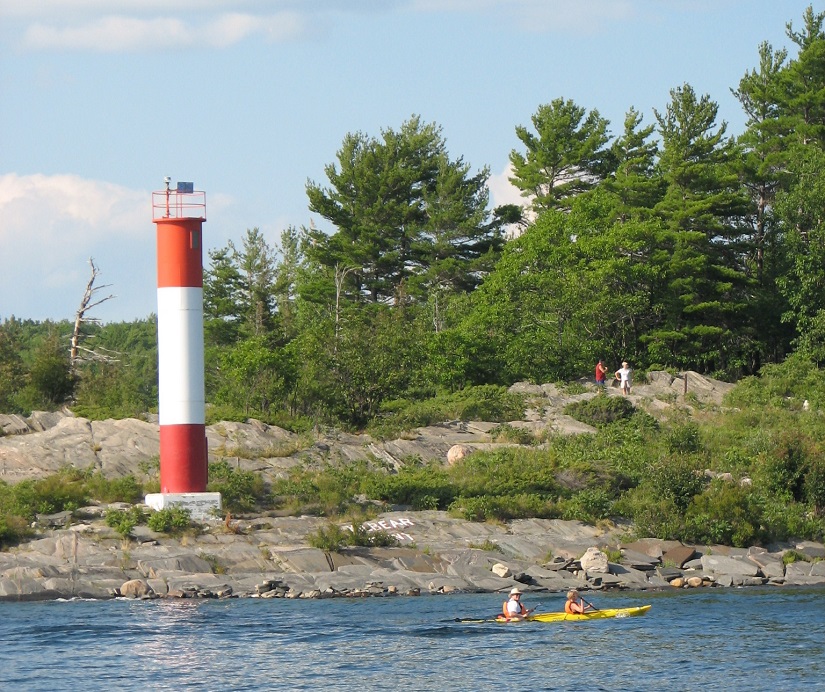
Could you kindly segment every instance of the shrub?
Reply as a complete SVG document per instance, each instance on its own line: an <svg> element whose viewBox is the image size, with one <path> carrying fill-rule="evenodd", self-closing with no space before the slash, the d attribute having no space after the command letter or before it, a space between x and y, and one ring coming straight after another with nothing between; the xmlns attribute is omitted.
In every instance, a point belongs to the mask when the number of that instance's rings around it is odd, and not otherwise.
<svg viewBox="0 0 825 692"><path fill-rule="evenodd" d="M399 544L398 539L385 531L369 532L362 524L355 524L352 531L343 528L335 524L330 523L325 527L321 527L315 532L307 536L310 546L329 552L336 552L347 546L370 547L393 547Z"/></svg>
<svg viewBox="0 0 825 692"><path fill-rule="evenodd" d="M307 541L311 547L328 552L334 552L338 551L346 545L348 538L347 534L349 532L334 524L330 524L326 527L321 527L315 532L307 536Z"/></svg>
<svg viewBox="0 0 825 692"><path fill-rule="evenodd" d="M679 511L686 509L693 498L701 492L706 482L704 475L695 462L689 458L678 457L674 459L663 459L654 465L648 478L642 482L651 488L655 495L671 501Z"/></svg>
<svg viewBox="0 0 825 692"><path fill-rule="evenodd" d="M800 409L804 400L808 400L811 407L816 409L825 407L825 372L804 355L797 353L788 356L782 364L768 364L762 367L759 377L748 377L741 380L733 390L729 392L725 398L725 404L742 408L749 407L768 407Z"/></svg>
<svg viewBox="0 0 825 692"><path fill-rule="evenodd" d="M158 533L180 533L191 526L191 516L189 510L179 507L174 506L159 510L149 515L147 522L149 528Z"/></svg>
<svg viewBox="0 0 825 692"><path fill-rule="evenodd" d="M399 431L440 423L446 420L482 420L494 422L504 422L523 418L525 405L523 396L509 393L505 387L493 385L481 385L467 388L453 393L440 395L424 401L397 400L383 403L381 415L368 425L368 432L380 439L386 439L398 435Z"/></svg>
<svg viewBox="0 0 825 692"><path fill-rule="evenodd" d="M574 418L582 422L596 427L600 427L620 420L629 419L635 411L633 404L626 397L614 397L601 394L586 400L571 403L565 407L564 412Z"/></svg>
<svg viewBox="0 0 825 692"><path fill-rule="evenodd" d="M696 543L712 543L745 547L759 542L766 537L760 527L762 523L761 507L758 496L749 488L744 488L734 484L716 482L705 492L693 498L685 514L685 541Z"/></svg>
<svg viewBox="0 0 825 692"><path fill-rule="evenodd" d="M673 501L660 495L648 487L640 486L627 492L616 502L615 509L618 514L631 518L634 524L634 534L639 537L652 537L666 540L679 538L683 532L682 513Z"/></svg>
<svg viewBox="0 0 825 692"><path fill-rule="evenodd" d="M10 545L17 543L31 534L31 530L28 524L24 518L13 514L0 514L0 548L4 548Z"/></svg>
<svg viewBox="0 0 825 692"><path fill-rule="evenodd" d="M89 477L86 483L89 495L96 500L109 503L116 502L124 502L132 504L140 502L143 498L145 493L142 484L132 475L114 479L108 479L98 472Z"/></svg>
<svg viewBox="0 0 825 692"><path fill-rule="evenodd" d="M825 462L820 456L810 460L804 478L803 487L805 498L811 505L816 515L821 516L825 513Z"/></svg>
<svg viewBox="0 0 825 692"><path fill-rule="evenodd" d="M593 523L609 517L613 508L613 501L606 491L600 488L586 488L567 500L560 502L559 510L563 519L576 520Z"/></svg>
<svg viewBox="0 0 825 692"><path fill-rule="evenodd" d="M410 505L416 510L445 508L455 499L456 487L451 483L448 470L438 465L429 465L422 467L408 466L401 468L397 474L374 474L365 480L363 489L370 497L393 504Z"/></svg>
<svg viewBox="0 0 825 692"><path fill-rule="evenodd" d="M457 498L448 508L449 514L471 521L481 522L492 520L506 521L514 519L535 517L540 518L556 518L558 514L552 501L538 494L519 494L517 495L499 496L483 495Z"/></svg>
<svg viewBox="0 0 825 692"><path fill-rule="evenodd" d="M536 438L530 430L520 427L516 427L503 422L489 431L493 441L500 443L510 443L524 445L530 445L536 443Z"/></svg>
<svg viewBox="0 0 825 692"><path fill-rule="evenodd" d="M210 464L208 470L208 484L207 489L212 492L220 492L225 508L235 513L251 511L261 504L265 504L267 497L265 484L260 474L236 469L231 467L228 461L220 460Z"/></svg>
<svg viewBox="0 0 825 692"><path fill-rule="evenodd" d="M702 448L699 427L693 421L685 424L676 426L667 434L666 441L667 448L670 453L679 454L690 454L699 452Z"/></svg>
<svg viewBox="0 0 825 692"><path fill-rule="evenodd" d="M782 558L783 564L787 565L796 562L800 561L809 562L810 558L806 555L795 550L791 549L784 552Z"/></svg>
<svg viewBox="0 0 825 692"><path fill-rule="evenodd" d="M109 527L114 528L121 537L126 538L130 536L133 529L145 520L145 515L140 507L134 506L125 511L121 510L108 510L105 517L106 523Z"/></svg>

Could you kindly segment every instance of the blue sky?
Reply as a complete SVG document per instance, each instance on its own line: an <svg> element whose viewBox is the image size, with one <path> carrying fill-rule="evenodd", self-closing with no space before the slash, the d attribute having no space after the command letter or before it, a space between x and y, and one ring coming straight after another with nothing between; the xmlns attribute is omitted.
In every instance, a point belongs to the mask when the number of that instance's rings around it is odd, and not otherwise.
<svg viewBox="0 0 825 692"><path fill-rule="evenodd" d="M742 132L745 118L730 91L756 62L759 42L791 48L784 29L789 20L798 28L809 0L187 0L4 0L0 5L0 318L73 319L89 276L88 258L93 257L113 298L93 313L106 322L143 318L156 310L155 243L150 191L162 189L164 176L192 182L207 195L206 247L223 247L257 225L274 246L287 225L327 224L307 209L306 180L327 183L322 168L332 161L348 131L378 136L382 128L398 129L413 114L440 125L452 158L461 156L475 168L490 167L493 204L518 200L506 176L509 151L520 146L513 129L528 124L538 106L561 96L610 119L613 133L620 131L624 113L633 105L652 123L654 108L664 110L671 89L687 82L716 101L732 135Z"/></svg>

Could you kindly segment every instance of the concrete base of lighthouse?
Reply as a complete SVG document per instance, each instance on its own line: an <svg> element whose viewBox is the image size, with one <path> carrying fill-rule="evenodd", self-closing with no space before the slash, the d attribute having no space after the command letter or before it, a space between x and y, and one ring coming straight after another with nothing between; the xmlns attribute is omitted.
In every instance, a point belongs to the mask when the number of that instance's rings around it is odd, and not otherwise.
<svg viewBox="0 0 825 692"><path fill-rule="evenodd" d="M216 492L195 492L191 493L153 493L145 495L145 504L158 511L166 508L177 507L189 510L192 519L199 521L217 518L222 508L221 494Z"/></svg>

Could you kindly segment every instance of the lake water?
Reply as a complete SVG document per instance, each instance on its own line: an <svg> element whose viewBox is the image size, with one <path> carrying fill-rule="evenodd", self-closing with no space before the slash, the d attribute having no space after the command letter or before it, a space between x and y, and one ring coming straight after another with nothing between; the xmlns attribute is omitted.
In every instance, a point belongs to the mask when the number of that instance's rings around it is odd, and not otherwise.
<svg viewBox="0 0 825 692"><path fill-rule="evenodd" d="M495 615L503 597L489 594L329 600L236 599L220 601L84 601L0 604L0 687L4 690L353 690L794 690L825 690L825 589L755 588L746 589L706 589L652 593L589 593L584 596L602 608L653 604L644 617L572 623L459 623L453 618ZM562 594L527 595L524 602L545 611L561 610Z"/></svg>

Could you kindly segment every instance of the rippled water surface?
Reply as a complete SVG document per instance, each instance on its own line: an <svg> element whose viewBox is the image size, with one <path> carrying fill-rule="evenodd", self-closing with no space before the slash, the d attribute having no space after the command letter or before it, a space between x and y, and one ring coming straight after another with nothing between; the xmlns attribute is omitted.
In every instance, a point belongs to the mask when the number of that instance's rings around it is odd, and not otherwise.
<svg viewBox="0 0 825 692"><path fill-rule="evenodd" d="M708 589L681 592L588 594L598 607L620 607L652 603L652 609L643 617L574 623L459 623L454 618L491 616L500 608L501 596L476 595L338 600L235 599L226 601L88 601L0 604L0 688L8 690L260 690L264 689L395 690L743 690L794 689L825 690L825 589L737 589ZM564 598L560 594L529 595L524 600L544 611L560 610Z"/></svg>

